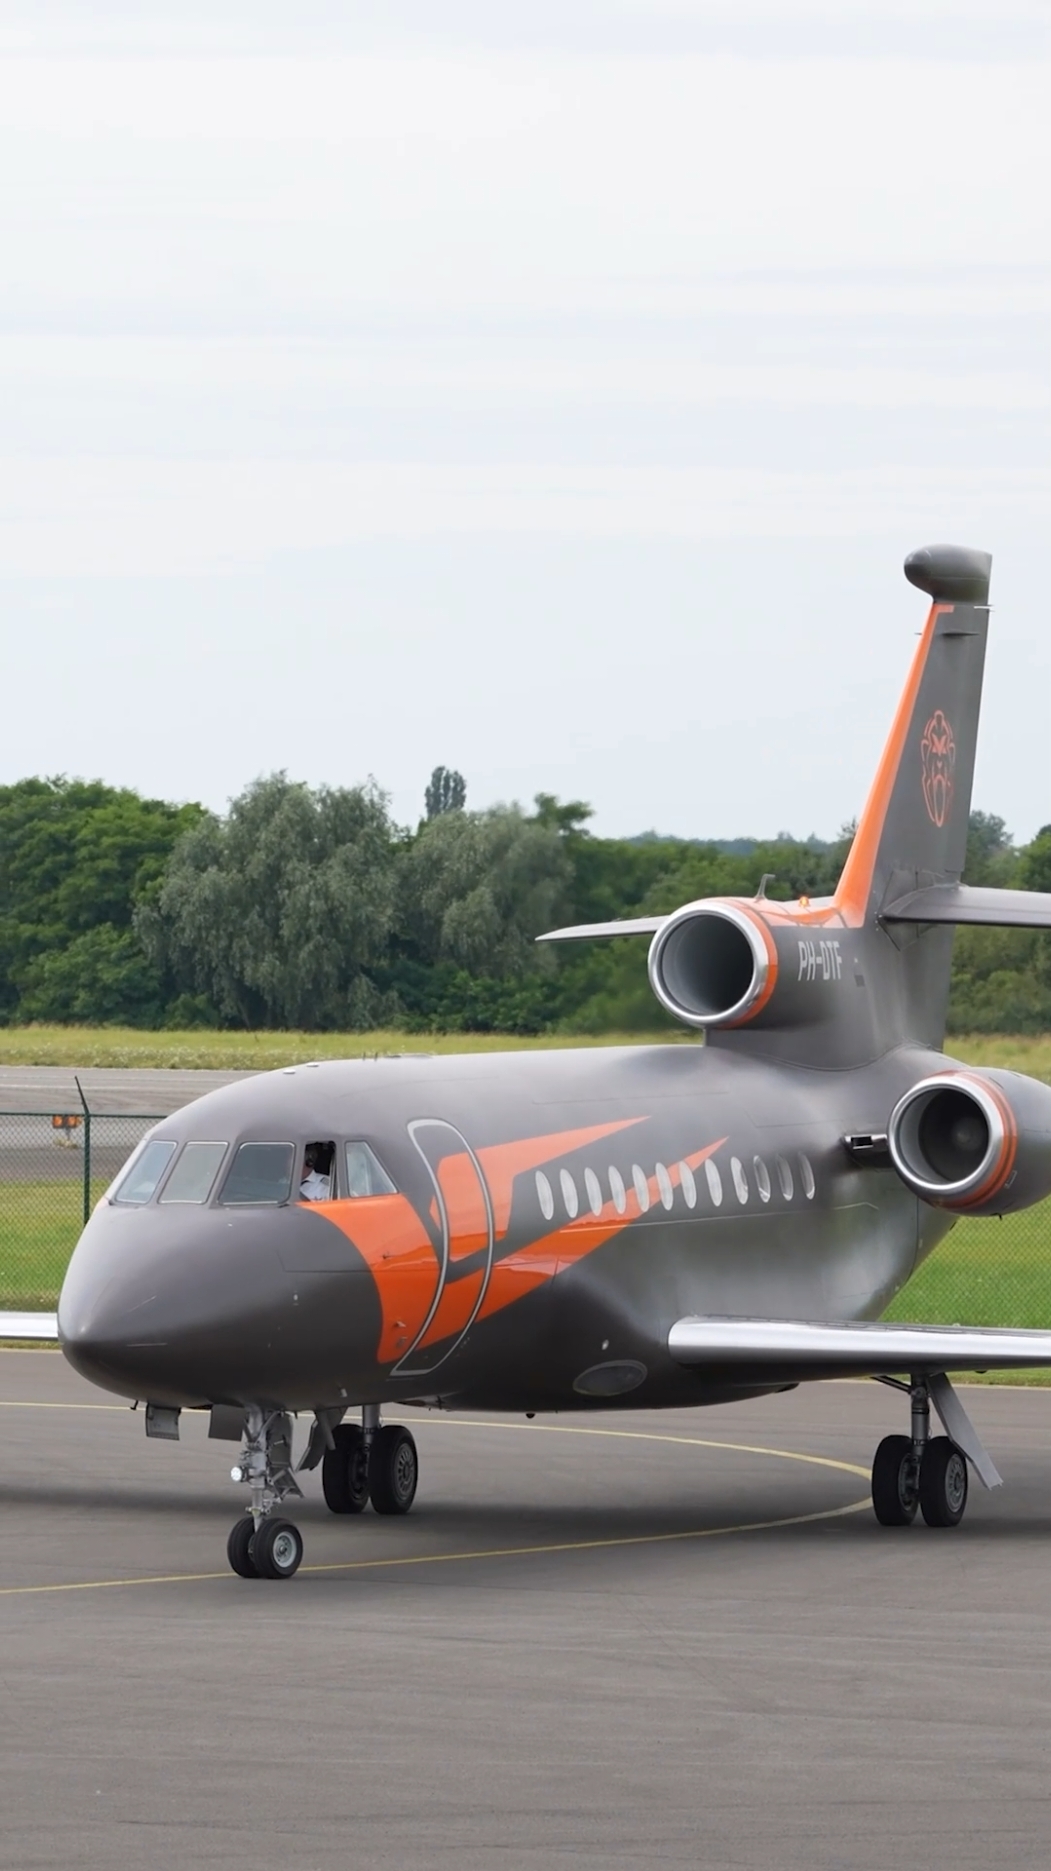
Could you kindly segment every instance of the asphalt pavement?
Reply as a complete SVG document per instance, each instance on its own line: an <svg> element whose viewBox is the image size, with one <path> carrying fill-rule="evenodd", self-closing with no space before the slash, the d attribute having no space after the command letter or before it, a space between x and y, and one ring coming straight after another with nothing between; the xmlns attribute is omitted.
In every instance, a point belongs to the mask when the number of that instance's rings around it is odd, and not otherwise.
<svg viewBox="0 0 1051 1871"><path fill-rule="evenodd" d="M181 1069L93 1068L2 1066L0 1070L0 1112L80 1113L82 1108L77 1079L92 1111L101 1114L167 1115L209 1091L253 1075L249 1072Z"/></svg>
<svg viewBox="0 0 1051 1871"><path fill-rule="evenodd" d="M995 1495L976 1489L961 1528L881 1530L868 1507L867 1465L880 1434L903 1426L901 1400L872 1384L833 1384L708 1412L523 1420L404 1414L419 1439L423 1478L407 1520L331 1518L310 1475L295 1515L307 1543L303 1568L291 1582L240 1581L225 1568L225 1536L243 1501L228 1475L236 1446L206 1439L206 1418L186 1416L180 1444L146 1442L142 1416L80 1382L55 1352L0 1351L0 1866L325 1871L657 1866L743 1871L886 1871L1032 1867L1046 1861L1051 1640L1051 1391L971 1388L967 1401L1007 1480Z"/></svg>

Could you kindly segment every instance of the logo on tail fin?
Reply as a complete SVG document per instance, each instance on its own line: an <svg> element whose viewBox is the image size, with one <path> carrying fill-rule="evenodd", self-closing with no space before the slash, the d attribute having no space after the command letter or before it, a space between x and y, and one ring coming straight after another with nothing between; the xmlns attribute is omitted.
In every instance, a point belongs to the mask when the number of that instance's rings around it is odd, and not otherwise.
<svg viewBox="0 0 1051 1871"><path fill-rule="evenodd" d="M956 752L953 730L942 710L938 709L926 723L921 744L923 796L930 819L939 829L945 825L950 815L954 790L954 772Z"/></svg>

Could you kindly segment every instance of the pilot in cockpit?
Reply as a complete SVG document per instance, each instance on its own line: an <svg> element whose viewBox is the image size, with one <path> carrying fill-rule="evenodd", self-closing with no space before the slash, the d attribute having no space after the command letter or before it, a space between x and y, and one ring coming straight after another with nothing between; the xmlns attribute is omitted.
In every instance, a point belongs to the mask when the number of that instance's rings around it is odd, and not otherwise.
<svg viewBox="0 0 1051 1871"><path fill-rule="evenodd" d="M328 1201L330 1190L330 1161L327 1153L320 1144L310 1143L305 1148L303 1173L300 1185L300 1198L309 1201Z"/></svg>

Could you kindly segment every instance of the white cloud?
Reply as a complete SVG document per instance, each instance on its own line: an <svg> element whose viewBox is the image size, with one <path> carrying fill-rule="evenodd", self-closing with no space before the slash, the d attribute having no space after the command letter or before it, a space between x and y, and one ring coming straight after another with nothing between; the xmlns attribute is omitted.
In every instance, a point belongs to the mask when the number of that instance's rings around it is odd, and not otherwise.
<svg viewBox="0 0 1051 1871"><path fill-rule="evenodd" d="M46 567L50 577L175 576L266 565L283 553L319 551L368 539L545 535L598 540L661 538L672 540L843 538L913 532L918 513L927 517L927 532L981 530L1003 513L1038 523L1051 493L1051 475L1038 471L987 473L932 462L835 473L797 473L760 470L534 464L449 464L265 461L52 460L29 458L0 461L0 575L27 576Z"/></svg>
<svg viewBox="0 0 1051 1871"><path fill-rule="evenodd" d="M1025 266L1046 251L1049 208L1040 178L1051 166L1045 75L1040 65L946 66L933 97L927 69L904 61L408 57L318 60L10 61L0 104L0 228L7 268L6 304L26 315L47 303L105 305L114 321L130 307L164 304L170 315L266 301L280 317L300 307L530 308L677 300L721 269L914 268Z"/></svg>
<svg viewBox="0 0 1051 1871"><path fill-rule="evenodd" d="M831 830L856 807L898 675L882 651L885 614L913 622L899 556L924 538L961 538L996 550L1003 702L989 694L983 802L1024 829L1045 791L1046 637L1039 605L1047 495L1048 111L1032 6L839 0L666 0L390 0L292 10L267 0L138 0L128 7L11 0L6 39L59 52L4 60L0 96L0 559L8 621L2 677L16 691L28 640L45 641L48 709L19 712L5 743L6 773L69 768L217 800L268 764L339 780L368 770L414 803L429 763L447 758L480 778L473 799L552 786L593 798L609 828L774 829L782 806L796 826ZM783 725L775 798L759 770L727 798L722 733L751 709ZM821 736L823 766L795 765L803 725L839 708L846 693L868 739L861 753ZM318 671L303 711L276 677L306 633ZM391 703L350 713L347 693ZM120 667L119 722L106 678Z"/></svg>

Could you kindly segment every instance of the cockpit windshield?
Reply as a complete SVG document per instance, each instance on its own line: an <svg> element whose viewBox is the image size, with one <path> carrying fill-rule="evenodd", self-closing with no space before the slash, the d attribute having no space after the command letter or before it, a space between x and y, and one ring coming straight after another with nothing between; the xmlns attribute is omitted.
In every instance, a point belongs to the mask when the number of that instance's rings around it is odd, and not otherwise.
<svg viewBox="0 0 1051 1871"><path fill-rule="evenodd" d="M135 1156L113 1194L113 1201L122 1205L142 1205L149 1202L156 1190L177 1148L176 1142L153 1139Z"/></svg>
<svg viewBox="0 0 1051 1871"><path fill-rule="evenodd" d="M225 1142L194 1142L186 1143L159 1197L161 1204L174 1203L202 1204L207 1200L227 1147Z"/></svg>
<svg viewBox="0 0 1051 1871"><path fill-rule="evenodd" d="M295 1150L291 1142L246 1142L239 1147L219 1198L221 1205L278 1205L287 1201L290 1193Z"/></svg>

